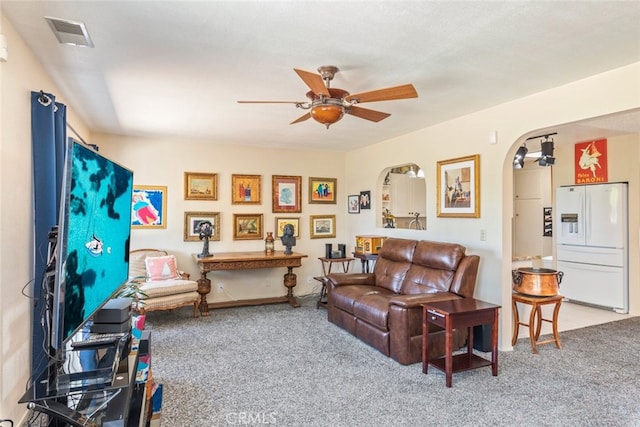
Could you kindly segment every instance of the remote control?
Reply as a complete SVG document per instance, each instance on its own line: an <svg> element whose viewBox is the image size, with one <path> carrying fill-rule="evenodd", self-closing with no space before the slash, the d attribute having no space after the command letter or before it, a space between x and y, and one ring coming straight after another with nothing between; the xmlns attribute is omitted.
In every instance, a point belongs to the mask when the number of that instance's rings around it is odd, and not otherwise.
<svg viewBox="0 0 640 427"><path fill-rule="evenodd" d="M107 333L103 334L92 334L84 340L80 341L72 342L71 347L75 349L83 348L100 347L110 345L115 343L121 339L128 334L118 333Z"/></svg>

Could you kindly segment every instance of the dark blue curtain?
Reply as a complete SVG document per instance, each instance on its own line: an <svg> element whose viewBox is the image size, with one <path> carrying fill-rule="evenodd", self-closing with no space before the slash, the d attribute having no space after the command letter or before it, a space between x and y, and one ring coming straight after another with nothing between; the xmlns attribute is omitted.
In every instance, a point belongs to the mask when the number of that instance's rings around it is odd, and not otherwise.
<svg viewBox="0 0 640 427"><path fill-rule="evenodd" d="M34 175L33 184L35 258L33 278L35 278L34 293L34 302L32 316L33 323L32 356L32 374L46 366L48 350L45 344L48 342L48 332L41 326L45 313L45 272L49 256L49 233L53 227L57 225L64 168L66 140L66 108L64 104L56 103L53 95L41 92L31 92L33 171Z"/></svg>

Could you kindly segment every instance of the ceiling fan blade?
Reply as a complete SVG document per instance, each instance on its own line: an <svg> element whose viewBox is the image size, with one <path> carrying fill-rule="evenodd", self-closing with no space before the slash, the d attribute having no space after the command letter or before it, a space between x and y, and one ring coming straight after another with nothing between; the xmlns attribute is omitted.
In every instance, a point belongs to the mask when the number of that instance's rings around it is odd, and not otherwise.
<svg viewBox="0 0 640 427"><path fill-rule="evenodd" d="M305 102L291 101L237 101L237 103L285 103L298 104L302 104Z"/></svg>
<svg viewBox="0 0 640 427"><path fill-rule="evenodd" d="M317 95L324 95L330 98L330 94L321 76L318 74L294 68L294 70L311 90Z"/></svg>
<svg viewBox="0 0 640 427"><path fill-rule="evenodd" d="M299 123L305 121L311 117L310 113L307 113L292 122L289 124L294 124Z"/></svg>
<svg viewBox="0 0 640 427"><path fill-rule="evenodd" d="M412 83L404 85L387 88L350 95L345 98L346 101L356 101L359 103L380 101L401 99L414 98L419 97Z"/></svg>
<svg viewBox="0 0 640 427"><path fill-rule="evenodd" d="M350 114L357 117L375 122L378 122L390 116L391 114L364 108L355 106L351 106L348 112Z"/></svg>

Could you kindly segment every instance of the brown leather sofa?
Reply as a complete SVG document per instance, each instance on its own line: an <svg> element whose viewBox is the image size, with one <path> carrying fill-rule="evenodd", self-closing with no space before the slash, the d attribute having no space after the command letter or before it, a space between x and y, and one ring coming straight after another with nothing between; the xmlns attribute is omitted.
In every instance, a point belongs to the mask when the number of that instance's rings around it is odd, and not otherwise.
<svg viewBox="0 0 640 427"><path fill-rule="evenodd" d="M387 238L378 256L373 273L335 273L328 275L328 320L346 330L386 355L404 365L420 362L422 355L422 304L435 301L473 297L479 261L478 255L465 255L466 247L457 244L392 238ZM444 330L430 324L429 347L430 358L444 355ZM453 348L463 347L467 337L467 329L453 331Z"/></svg>

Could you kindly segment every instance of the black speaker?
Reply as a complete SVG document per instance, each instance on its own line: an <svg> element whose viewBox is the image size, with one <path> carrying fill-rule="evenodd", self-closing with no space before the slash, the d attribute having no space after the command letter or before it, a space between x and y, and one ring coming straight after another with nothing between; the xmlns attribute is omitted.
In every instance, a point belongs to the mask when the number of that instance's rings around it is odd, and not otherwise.
<svg viewBox="0 0 640 427"><path fill-rule="evenodd" d="M331 257L332 259L332 244L328 243L329 244L325 244L325 257L330 259Z"/></svg>

